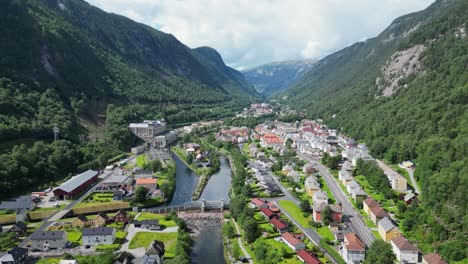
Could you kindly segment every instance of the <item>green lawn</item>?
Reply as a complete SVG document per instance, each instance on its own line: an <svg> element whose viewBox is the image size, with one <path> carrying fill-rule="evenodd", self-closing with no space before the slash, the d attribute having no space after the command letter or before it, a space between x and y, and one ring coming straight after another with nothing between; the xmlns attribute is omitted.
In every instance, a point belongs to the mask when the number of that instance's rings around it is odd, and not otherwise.
<svg viewBox="0 0 468 264"><path fill-rule="evenodd" d="M328 241L334 241L335 239L335 238L332 231L326 226L323 226L317 229L316 230L322 238L326 238L330 240Z"/></svg>
<svg viewBox="0 0 468 264"><path fill-rule="evenodd" d="M110 202L84 202L80 203L73 208L83 208L97 206L106 206L106 207L117 204L121 204L125 202L119 201L114 201Z"/></svg>
<svg viewBox="0 0 468 264"><path fill-rule="evenodd" d="M279 205L286 210L289 214L293 218L301 225L305 228L311 228L311 227L308 222L312 219L309 217L305 217L299 207L294 202L285 200L279 200Z"/></svg>
<svg viewBox="0 0 468 264"><path fill-rule="evenodd" d="M259 227L263 230L270 233L275 233L275 231L274 231L272 226L268 223L262 223L264 224L260 224Z"/></svg>
<svg viewBox="0 0 468 264"><path fill-rule="evenodd" d="M68 240L71 242L72 242L72 246L77 246L81 245L81 241L82 233L83 232L75 230L77 231L67 231Z"/></svg>
<svg viewBox="0 0 468 264"><path fill-rule="evenodd" d="M175 256L175 252L177 240L178 233L174 232L173 233L149 232L137 232L133 238L130 242L129 249L133 249L141 247L147 248L153 240L158 240L163 242L165 246L165 256L170 258Z"/></svg>
<svg viewBox="0 0 468 264"><path fill-rule="evenodd" d="M178 225L172 220L165 220L165 215L163 214L158 214L147 212L142 212L139 216L137 220L151 220L158 219L160 224L160 225L164 225L166 227L173 227Z"/></svg>
<svg viewBox="0 0 468 264"><path fill-rule="evenodd" d="M40 259L37 263L38 264L59 264L61 259L62 258L44 258Z"/></svg>
<svg viewBox="0 0 468 264"><path fill-rule="evenodd" d="M145 154L140 154L142 155L137 156L136 160L136 164L139 168L143 168L147 162L147 159Z"/></svg>
<svg viewBox="0 0 468 264"><path fill-rule="evenodd" d="M317 178L321 186L321 189L326 192L328 197L329 203L333 204L335 203L335 199L327 184L323 178L322 176L318 177Z"/></svg>
<svg viewBox="0 0 468 264"><path fill-rule="evenodd" d="M285 243L277 241L272 238L264 238L262 237L258 239L252 244L253 248L263 241L267 244L273 248L271 249L278 252L282 252L283 249L290 254L291 254L291 257L287 258L282 257L284 258L281 259L281 263L293 264L297 264L302 263L296 256L294 251L285 244ZM256 259L254 254L249 252L254 259L254 264L260 262Z"/></svg>

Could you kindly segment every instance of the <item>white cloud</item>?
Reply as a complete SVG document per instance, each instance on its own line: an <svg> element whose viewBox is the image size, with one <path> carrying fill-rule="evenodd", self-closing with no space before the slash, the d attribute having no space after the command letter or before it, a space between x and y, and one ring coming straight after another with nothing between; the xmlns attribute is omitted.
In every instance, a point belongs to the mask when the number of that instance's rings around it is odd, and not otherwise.
<svg viewBox="0 0 468 264"><path fill-rule="evenodd" d="M190 47L209 46L218 50L229 65L238 68L246 68L273 61L303 58L319 58L369 36L375 36L388 26L392 20L407 13L420 10L428 6L433 0L276 0L257 0L253 1L243 0L87 0L92 4L109 12L117 13L146 24L173 35Z"/></svg>

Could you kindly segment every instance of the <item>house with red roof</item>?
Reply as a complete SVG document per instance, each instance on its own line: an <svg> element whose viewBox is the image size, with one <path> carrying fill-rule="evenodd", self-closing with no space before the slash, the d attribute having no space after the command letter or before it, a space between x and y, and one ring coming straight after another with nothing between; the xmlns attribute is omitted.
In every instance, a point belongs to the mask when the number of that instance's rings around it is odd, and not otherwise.
<svg viewBox="0 0 468 264"><path fill-rule="evenodd" d="M268 203L267 203L263 200L258 198L254 198L250 200L252 205L257 207L258 208L268 208Z"/></svg>
<svg viewBox="0 0 468 264"><path fill-rule="evenodd" d="M396 237L391 240L392 249L395 254L397 259L399 263L415 263L413 264L419 263L419 249L411 243L404 237L400 235L400 236Z"/></svg>
<svg viewBox="0 0 468 264"><path fill-rule="evenodd" d="M380 206L380 204L370 197L367 197L363 202L363 209L369 216L372 222L377 225L378 222L382 219L386 217L389 217L388 213Z"/></svg>
<svg viewBox="0 0 468 264"><path fill-rule="evenodd" d="M288 225L287 223L283 221L278 219L279 218L274 218L269 221L272 226L280 233L283 233L287 231L288 229Z"/></svg>
<svg viewBox="0 0 468 264"><path fill-rule="evenodd" d="M443 259L442 258L439 254L435 253L430 253L423 256L422 264L447 264L447 262Z"/></svg>
<svg viewBox="0 0 468 264"><path fill-rule="evenodd" d="M321 264L322 262L312 253L303 249L302 249L298 251L297 254L298 259L304 263L309 264Z"/></svg>
<svg viewBox="0 0 468 264"><path fill-rule="evenodd" d="M351 232L348 233L344 235L344 240L341 244L340 251L340 253L345 261L349 264L361 263L365 258L365 244L359 239L355 233Z"/></svg>
<svg viewBox="0 0 468 264"><path fill-rule="evenodd" d="M283 239L284 242L291 248L296 251L298 251L302 249L305 249L305 243L299 239L294 236L295 235L289 232L286 232L281 235Z"/></svg>
<svg viewBox="0 0 468 264"><path fill-rule="evenodd" d="M280 138L275 134L266 134L262 136L260 140L260 144L265 147L272 147L278 145L282 145L284 142L284 140Z"/></svg>
<svg viewBox="0 0 468 264"><path fill-rule="evenodd" d="M269 209L267 208L260 208L260 210L261 214L265 216L268 220L272 220L271 219L279 217L276 215L278 214L276 214Z"/></svg>

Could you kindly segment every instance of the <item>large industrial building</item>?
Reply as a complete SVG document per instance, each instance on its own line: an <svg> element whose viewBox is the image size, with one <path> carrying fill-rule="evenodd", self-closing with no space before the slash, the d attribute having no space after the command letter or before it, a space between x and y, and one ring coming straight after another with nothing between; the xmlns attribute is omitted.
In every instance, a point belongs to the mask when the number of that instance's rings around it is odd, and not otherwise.
<svg viewBox="0 0 468 264"><path fill-rule="evenodd" d="M174 131L166 131L166 122L163 120L146 120L141 123L130 123L129 128L132 132L134 134L146 142L149 143L155 147L160 149L168 147L172 143L177 139L177 133ZM134 152L138 152L138 149L135 149Z"/></svg>
<svg viewBox="0 0 468 264"><path fill-rule="evenodd" d="M54 190L53 191L54 195L59 199L69 199L74 196L78 194L84 190L92 184L98 177L98 171L89 170L78 175L72 177L72 178L65 182Z"/></svg>
<svg viewBox="0 0 468 264"><path fill-rule="evenodd" d="M162 133L166 130L166 122L163 120L145 120L141 123L130 123L129 127L132 132L137 136L143 139L144 140L151 139Z"/></svg>

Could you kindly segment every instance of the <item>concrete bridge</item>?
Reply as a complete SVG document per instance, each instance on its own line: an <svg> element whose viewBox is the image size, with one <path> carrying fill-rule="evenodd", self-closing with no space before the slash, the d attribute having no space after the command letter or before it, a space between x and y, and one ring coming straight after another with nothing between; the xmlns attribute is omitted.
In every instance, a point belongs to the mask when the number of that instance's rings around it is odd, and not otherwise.
<svg viewBox="0 0 468 264"><path fill-rule="evenodd" d="M229 204L222 200L206 201L208 200L196 200L198 201L193 201L182 203L184 204L176 205L162 206L149 209L146 209L146 211L157 213L169 213L173 211L179 212L184 211L202 211L200 212L209 211L223 211L229 208Z"/></svg>

